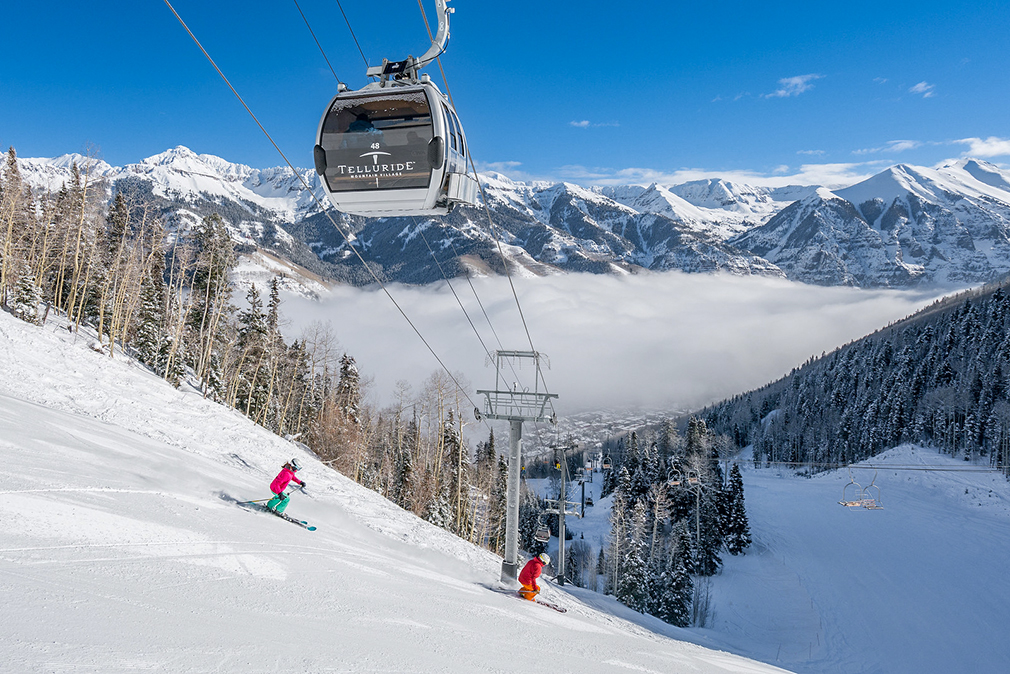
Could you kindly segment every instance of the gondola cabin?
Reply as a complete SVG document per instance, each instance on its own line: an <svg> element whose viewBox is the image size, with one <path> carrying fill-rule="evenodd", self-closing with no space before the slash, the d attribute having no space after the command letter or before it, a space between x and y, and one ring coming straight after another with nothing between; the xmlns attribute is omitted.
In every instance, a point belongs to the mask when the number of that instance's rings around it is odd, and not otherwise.
<svg viewBox="0 0 1010 674"><path fill-rule="evenodd" d="M341 212L372 217L445 215L456 205L476 203L478 184L468 173L468 156L465 136L453 106L425 74L417 80L374 82L355 92L343 87L331 101L320 122L314 152L315 168L332 203Z"/></svg>

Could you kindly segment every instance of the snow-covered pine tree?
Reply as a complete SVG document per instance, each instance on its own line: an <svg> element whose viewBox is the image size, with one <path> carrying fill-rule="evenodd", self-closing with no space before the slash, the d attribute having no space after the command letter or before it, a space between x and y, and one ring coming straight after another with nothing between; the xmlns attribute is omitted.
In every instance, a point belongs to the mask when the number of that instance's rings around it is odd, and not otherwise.
<svg viewBox="0 0 1010 674"><path fill-rule="evenodd" d="M162 281L162 266L156 263L147 270L142 280L140 302L137 315L136 330L132 343L141 362L150 366L155 366L162 343L168 336L164 334L164 297L165 287Z"/></svg>
<svg viewBox="0 0 1010 674"><path fill-rule="evenodd" d="M588 587L594 564L591 548L584 539L573 540L566 550L565 570L566 580L577 587Z"/></svg>
<svg viewBox="0 0 1010 674"><path fill-rule="evenodd" d="M238 313L237 345L239 355L236 369L232 376L234 382L232 386L234 392L231 397L233 406L252 418L256 418L266 402L267 390L266 362L267 344L267 325L259 292L255 285L250 282L246 297L247 308Z"/></svg>
<svg viewBox="0 0 1010 674"><path fill-rule="evenodd" d="M470 468L470 459L468 449L458 433L453 411L450 410L443 425L442 434L442 446L445 456L442 466L443 475L438 477L447 481L453 525L452 531L463 538L468 538L472 528L472 514L469 505L470 482L469 478Z"/></svg>
<svg viewBox="0 0 1010 674"><path fill-rule="evenodd" d="M543 521L544 504L532 490L524 489L520 500L519 523L519 547L532 555L536 555L546 550L546 543L535 540L534 536Z"/></svg>
<svg viewBox="0 0 1010 674"><path fill-rule="evenodd" d="M196 239L199 249L191 281L192 305L187 322L194 336L191 340L197 352L190 351L196 373L207 392L216 395L221 395L220 349L225 341L223 328L235 308L230 304L231 288L229 275L237 260L233 242L222 217L215 213L204 218L196 231ZM209 370L216 364L219 369L214 374ZM211 379L217 380L217 386L211 386Z"/></svg>
<svg viewBox="0 0 1010 674"><path fill-rule="evenodd" d="M684 522L679 522L673 529L669 538L665 556L666 565L658 583L658 593L655 615L666 622L681 627L689 627L691 620L691 608L693 592L693 582L689 573L691 554L690 545L691 537Z"/></svg>
<svg viewBox="0 0 1010 674"><path fill-rule="evenodd" d="M162 336L154 365L156 372L168 382L177 388L181 385L185 372L186 353L184 344L177 347L173 344L175 337L170 333ZM219 381L212 376L211 382L216 385ZM211 390L218 390L216 386Z"/></svg>
<svg viewBox="0 0 1010 674"><path fill-rule="evenodd" d="M744 500L744 487L741 473L738 465L734 464L731 469L728 495L729 509L728 519L725 525L725 543L728 551L733 555L742 554L751 543L751 538Z"/></svg>
<svg viewBox="0 0 1010 674"><path fill-rule="evenodd" d="M490 500L489 511L489 519L491 524L489 528L489 546L492 551L500 554L504 552L505 543L507 496L507 487L508 467L507 462L503 456L498 456L493 488Z"/></svg>
<svg viewBox="0 0 1010 674"><path fill-rule="evenodd" d="M42 290L36 284L34 276L27 265L23 265L21 273L8 301L8 305L14 315L22 320L34 324L39 324L38 308L42 300Z"/></svg>
<svg viewBox="0 0 1010 674"><path fill-rule="evenodd" d="M647 547L645 531L646 527L646 509L643 500L638 500L632 505L623 553L620 559L620 573L616 587L615 596L619 601L636 611L645 612L649 602Z"/></svg>
<svg viewBox="0 0 1010 674"><path fill-rule="evenodd" d="M448 530L452 530L453 524L453 514L450 501L449 486L447 482L440 480L435 496L429 504L425 519L431 523Z"/></svg>
<svg viewBox="0 0 1010 674"><path fill-rule="evenodd" d="M415 411L413 418L408 422L401 439L400 444L397 484L395 488L397 503L406 510L413 511L417 504L413 458L413 452L418 442L418 425Z"/></svg>
<svg viewBox="0 0 1010 674"><path fill-rule="evenodd" d="M632 480L627 468L623 465L618 472L614 491L615 495L615 499L620 498L624 499L626 503L630 503L634 497L632 487Z"/></svg>
<svg viewBox="0 0 1010 674"><path fill-rule="evenodd" d="M723 565L719 553L723 543L717 497L721 492L717 489L712 489L702 494L700 501L700 541L696 541L697 549L697 556L695 562L696 571L698 575L707 576L715 575ZM691 522L696 523L693 518Z"/></svg>
<svg viewBox="0 0 1010 674"><path fill-rule="evenodd" d="M340 413L345 421L357 426L361 423L360 414L360 378L354 358L345 353L340 360L340 368L339 379L336 394L336 400Z"/></svg>

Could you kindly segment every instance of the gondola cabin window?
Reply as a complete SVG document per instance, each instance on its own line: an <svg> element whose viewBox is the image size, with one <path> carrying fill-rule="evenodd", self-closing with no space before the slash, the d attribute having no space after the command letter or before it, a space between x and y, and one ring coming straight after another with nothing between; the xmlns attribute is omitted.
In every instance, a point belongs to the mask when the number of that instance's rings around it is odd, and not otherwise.
<svg viewBox="0 0 1010 674"><path fill-rule="evenodd" d="M432 168L428 155L428 145L434 134L430 108L423 90L384 97L339 98L334 100L323 123L321 142L326 158L325 179L330 192L428 188Z"/></svg>

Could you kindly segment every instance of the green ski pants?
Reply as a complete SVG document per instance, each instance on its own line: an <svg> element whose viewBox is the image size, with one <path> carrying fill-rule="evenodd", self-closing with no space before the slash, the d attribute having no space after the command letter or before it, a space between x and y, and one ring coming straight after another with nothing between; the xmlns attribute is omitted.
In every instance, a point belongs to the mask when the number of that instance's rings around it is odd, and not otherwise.
<svg viewBox="0 0 1010 674"><path fill-rule="evenodd" d="M283 513L288 505L290 498L286 493L282 492L275 495L266 505L268 509L274 510L279 513Z"/></svg>

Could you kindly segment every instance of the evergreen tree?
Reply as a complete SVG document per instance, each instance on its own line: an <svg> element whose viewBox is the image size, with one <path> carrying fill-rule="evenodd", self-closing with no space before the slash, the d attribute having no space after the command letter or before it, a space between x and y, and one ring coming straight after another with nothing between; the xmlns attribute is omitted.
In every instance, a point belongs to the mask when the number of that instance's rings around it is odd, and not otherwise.
<svg viewBox="0 0 1010 674"><path fill-rule="evenodd" d="M218 395L222 393L223 378L220 369L220 356L218 352L226 341L223 332L226 317L231 315L233 308L230 304L231 289L229 275L236 263L235 248L223 219L216 213L204 218L196 231L196 239L199 249L191 282L192 308L188 317L188 324L194 335L193 341L197 346L197 353L191 353L196 373L208 394Z"/></svg>
<svg viewBox="0 0 1010 674"><path fill-rule="evenodd" d="M403 434L400 446L396 493L397 495L396 501L404 510L413 511L417 504L413 458L413 450L418 441L418 426L416 413L408 424Z"/></svg>
<svg viewBox="0 0 1010 674"><path fill-rule="evenodd" d="M750 544L751 540L748 520L744 503L744 487L741 473L738 465L734 464L730 471L730 479L728 497L729 507L727 520L725 526L725 541L727 549L733 556L743 553Z"/></svg>
<svg viewBox="0 0 1010 674"><path fill-rule="evenodd" d="M36 284L34 276L27 268L24 267L8 303L11 310L14 315L24 321L35 324L39 324L38 308L42 300L42 290Z"/></svg>
<svg viewBox="0 0 1010 674"><path fill-rule="evenodd" d="M450 499L448 484L444 481L440 481L435 497L429 504L425 519L429 522L447 530L451 530L453 523L453 514Z"/></svg>
<svg viewBox="0 0 1010 674"><path fill-rule="evenodd" d="M715 575L723 565L719 552L722 545L722 539L719 512L717 502L718 490L710 490L702 494L700 501L700 540L696 542L697 556L695 562L696 571L699 575L706 576Z"/></svg>
<svg viewBox="0 0 1010 674"><path fill-rule="evenodd" d="M500 554L504 552L506 531L507 489L508 469L507 462L503 456L499 456L497 462L489 508L489 519L491 524L489 528L489 543L492 550Z"/></svg>
<svg viewBox="0 0 1010 674"><path fill-rule="evenodd" d="M542 501L529 489L524 489L520 500L519 517L519 547L532 555L537 555L546 550L546 543L535 540L536 531L542 526L544 505Z"/></svg>
<svg viewBox="0 0 1010 674"><path fill-rule="evenodd" d="M664 621L679 627L686 627L690 625L693 588L693 582L689 573L691 555L690 544L691 537L685 524L681 521L674 528L669 539L666 554L666 566L658 583L658 591L656 615Z"/></svg>
<svg viewBox="0 0 1010 674"><path fill-rule="evenodd" d="M645 530L646 512L644 503L640 500L633 505L627 531L627 536L620 564L620 575L616 586L615 597L622 603L639 612L645 612L648 606L649 596L647 555Z"/></svg>
<svg viewBox="0 0 1010 674"><path fill-rule="evenodd" d="M443 425L442 436L442 446L445 453L442 478L446 481L452 512L453 532L463 537L467 537L472 525L469 506L469 458L466 446L457 432L453 412L450 410Z"/></svg>
<svg viewBox="0 0 1010 674"><path fill-rule="evenodd" d="M339 380L336 392L336 400L340 414L344 420L356 426L361 423L360 414L360 378L354 358L345 353L340 360L340 369Z"/></svg>
<svg viewBox="0 0 1010 674"><path fill-rule="evenodd" d="M266 317L262 310L262 304L258 290L254 284L250 284L246 298L247 308L238 314L237 348L240 355L237 369L235 387L235 406L251 418L256 419L266 404L268 393L267 335L268 331Z"/></svg>
<svg viewBox="0 0 1010 674"><path fill-rule="evenodd" d="M143 278L141 289L140 304L137 316L137 326L133 341L133 346L137 351L138 360L152 367L156 364L163 341L168 336L163 334L164 286L161 277L161 266L157 264L147 270Z"/></svg>

